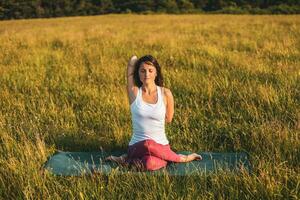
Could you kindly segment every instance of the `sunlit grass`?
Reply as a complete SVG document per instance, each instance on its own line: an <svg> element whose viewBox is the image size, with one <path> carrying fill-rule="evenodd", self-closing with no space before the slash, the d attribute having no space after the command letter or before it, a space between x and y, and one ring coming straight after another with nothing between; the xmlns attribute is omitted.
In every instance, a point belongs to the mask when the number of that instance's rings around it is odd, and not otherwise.
<svg viewBox="0 0 300 200"><path fill-rule="evenodd" d="M0 197L4 199L104 199L119 198L138 199L299 199L300 172L299 168L300 90L300 18L296 16L254 16L206 15L108 15L104 16L8 21L0 21ZM70 177L56 177L46 173L41 175L40 167L55 150L88 151L126 149L131 135L131 123L129 107L125 89L126 79L126 65L129 57L134 54L138 55L151 54L157 58L163 69L166 87L172 90L175 100L175 115L172 124L167 126L167 135L174 150L229 152L238 151L245 151L249 153L253 167L253 175L224 173L204 176L182 177L135 175L131 174L74 178Z"/></svg>

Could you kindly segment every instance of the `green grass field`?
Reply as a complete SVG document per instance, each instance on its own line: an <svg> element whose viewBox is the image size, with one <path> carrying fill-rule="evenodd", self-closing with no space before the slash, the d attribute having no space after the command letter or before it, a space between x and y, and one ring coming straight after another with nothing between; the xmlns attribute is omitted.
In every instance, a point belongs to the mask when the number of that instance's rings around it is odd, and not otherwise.
<svg viewBox="0 0 300 200"><path fill-rule="evenodd" d="M300 16L194 15L107 15L103 16L9 21L0 21L0 199L299 199L300 191ZM165 86L172 90L175 100L175 115L172 123L166 127L167 135L174 150L205 151L223 152L244 151L249 153L253 167L253 174L242 173L238 175L227 172L202 176L180 177L137 175L128 174L124 175L113 174L109 176L99 175L78 178L66 177L56 177L48 173L40 174L39 168L55 150L88 151L126 149L131 135L131 121L126 89L126 67L129 57L135 54L139 56L150 53L157 58L164 72Z"/></svg>

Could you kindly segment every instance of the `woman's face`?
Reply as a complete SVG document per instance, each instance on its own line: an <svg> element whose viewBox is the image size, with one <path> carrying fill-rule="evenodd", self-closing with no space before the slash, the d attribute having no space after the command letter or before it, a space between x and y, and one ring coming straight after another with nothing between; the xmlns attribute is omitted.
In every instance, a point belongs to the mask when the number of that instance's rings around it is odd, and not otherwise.
<svg viewBox="0 0 300 200"><path fill-rule="evenodd" d="M155 67L153 65L145 64L147 63L142 63L140 68L139 69L139 77L142 83L144 84L155 83L155 79L157 75L157 71Z"/></svg>

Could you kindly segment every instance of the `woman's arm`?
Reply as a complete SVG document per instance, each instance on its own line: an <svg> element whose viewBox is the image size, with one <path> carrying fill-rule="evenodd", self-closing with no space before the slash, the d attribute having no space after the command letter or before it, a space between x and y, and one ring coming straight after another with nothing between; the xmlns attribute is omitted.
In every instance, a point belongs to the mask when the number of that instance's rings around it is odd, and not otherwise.
<svg viewBox="0 0 300 200"><path fill-rule="evenodd" d="M137 88L134 83L134 66L137 60L137 58L136 56L132 56L128 63L127 70L127 92L129 100L129 103L132 104L132 103L135 99L137 91Z"/></svg>
<svg viewBox="0 0 300 200"><path fill-rule="evenodd" d="M171 91L169 90L171 89L164 88L164 93L166 105L166 116L165 120L167 123L171 123L172 119L173 119L174 111L174 99Z"/></svg>

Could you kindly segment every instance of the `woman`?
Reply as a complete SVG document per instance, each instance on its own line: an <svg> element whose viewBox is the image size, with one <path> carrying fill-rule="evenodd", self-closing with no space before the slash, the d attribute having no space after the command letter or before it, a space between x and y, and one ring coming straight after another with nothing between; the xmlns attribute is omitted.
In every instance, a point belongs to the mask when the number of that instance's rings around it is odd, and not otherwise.
<svg viewBox="0 0 300 200"><path fill-rule="evenodd" d="M114 161L122 164L127 163L141 166L147 170L156 170L166 166L168 161L171 162L190 162L188 161L203 159L200 155L193 153L189 155L185 155L177 154L170 149L170 146L165 133L165 122L170 123L172 120L174 113L174 102L172 94L170 90L163 87L163 78L160 66L156 59L149 54L138 59L135 55L129 60L127 71L127 89L132 117L133 133L132 137L130 141L127 154L125 154L119 157L114 156L110 156L106 159Z"/></svg>

